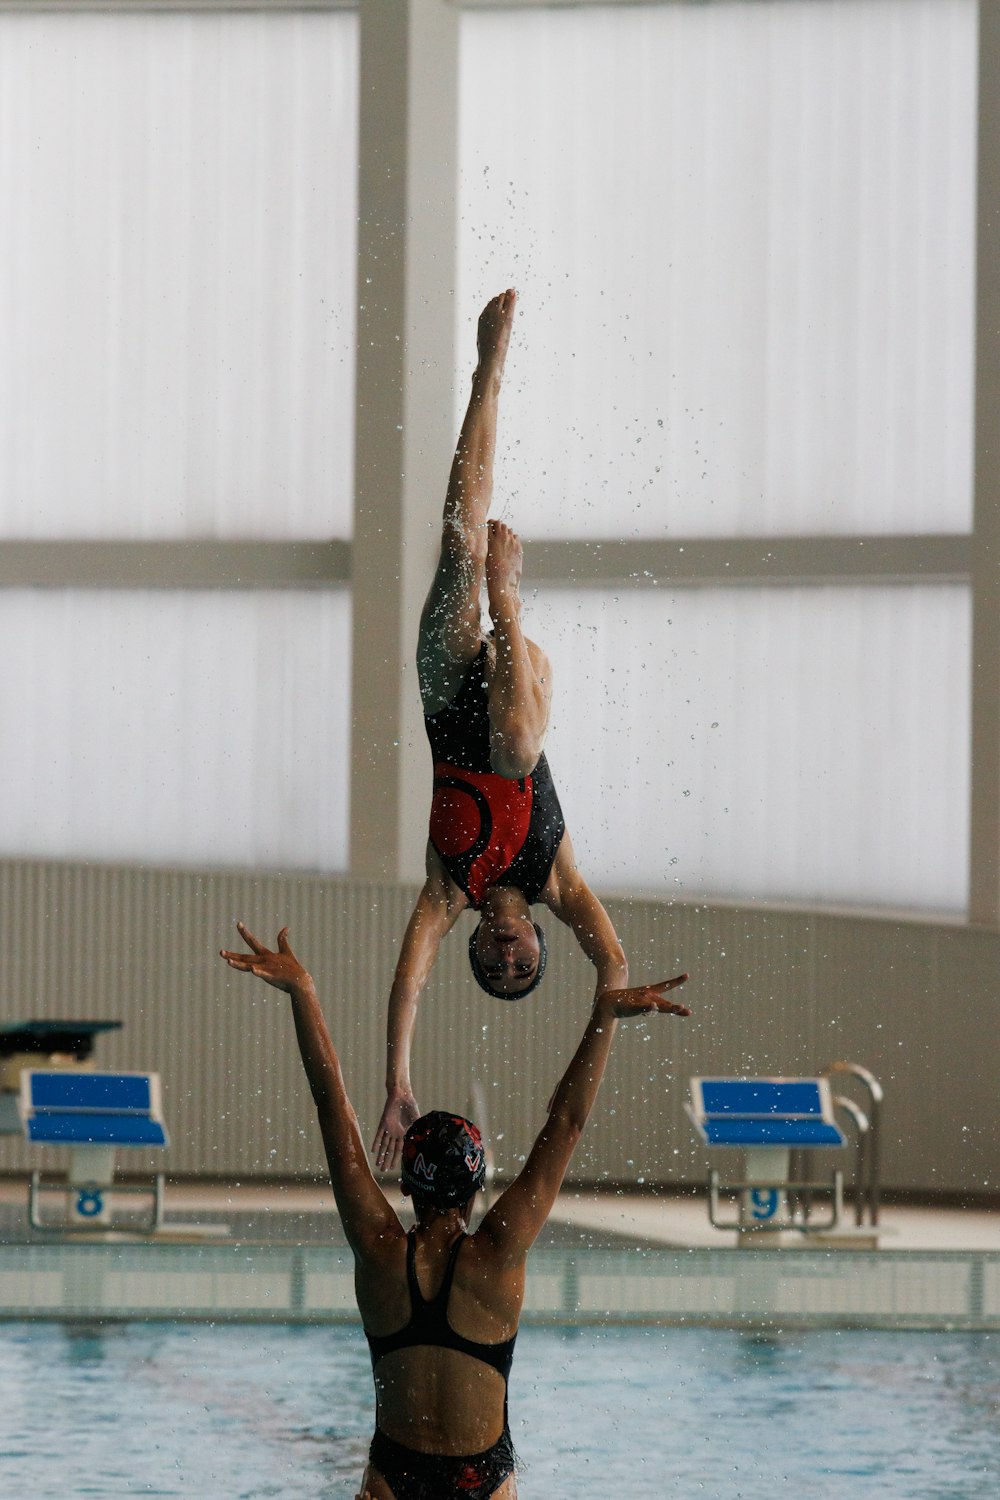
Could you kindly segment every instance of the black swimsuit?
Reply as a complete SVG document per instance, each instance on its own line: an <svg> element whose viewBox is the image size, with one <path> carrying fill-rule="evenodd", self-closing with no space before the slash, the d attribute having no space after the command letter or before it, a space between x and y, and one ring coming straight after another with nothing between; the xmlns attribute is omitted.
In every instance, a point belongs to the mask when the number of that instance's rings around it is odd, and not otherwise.
<svg viewBox="0 0 1000 1500"><path fill-rule="evenodd" d="M455 1496L465 1500L488 1500L514 1470L516 1461L508 1426L505 1388L503 1434L489 1449L471 1456L445 1455L413 1450L390 1439L377 1426L370 1449L369 1461L382 1474L399 1500L446 1500ZM407 1245L407 1279L411 1305L411 1319L399 1332L382 1336L366 1332L374 1368L381 1359L398 1350L419 1345L452 1349L482 1361L502 1375L506 1388L517 1335L499 1344L484 1344L469 1340L451 1328L446 1314L457 1257L466 1237L460 1235L452 1248L440 1289L431 1300L424 1299L416 1277L414 1236L411 1230Z"/></svg>
<svg viewBox="0 0 1000 1500"><path fill-rule="evenodd" d="M477 909L491 885L516 886L531 904L539 899L566 827L545 754L527 777L508 779L491 770L487 684L485 674L487 647L485 641L452 702L424 721L434 760L434 779L430 821L430 840L450 876Z"/></svg>

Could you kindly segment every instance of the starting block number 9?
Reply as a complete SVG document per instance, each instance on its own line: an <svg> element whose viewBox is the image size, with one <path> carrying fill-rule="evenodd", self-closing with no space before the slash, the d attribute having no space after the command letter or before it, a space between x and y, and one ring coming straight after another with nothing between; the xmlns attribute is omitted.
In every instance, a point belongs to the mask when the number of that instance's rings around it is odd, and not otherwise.
<svg viewBox="0 0 1000 1500"><path fill-rule="evenodd" d="M764 1221L773 1217L778 1207L779 1197L777 1189L753 1189L750 1194L752 1217L758 1221Z"/></svg>
<svg viewBox="0 0 1000 1500"><path fill-rule="evenodd" d="M78 1195L76 1202L76 1211L79 1216L88 1218L97 1216L103 1211L103 1195L99 1190L92 1188L84 1188Z"/></svg>

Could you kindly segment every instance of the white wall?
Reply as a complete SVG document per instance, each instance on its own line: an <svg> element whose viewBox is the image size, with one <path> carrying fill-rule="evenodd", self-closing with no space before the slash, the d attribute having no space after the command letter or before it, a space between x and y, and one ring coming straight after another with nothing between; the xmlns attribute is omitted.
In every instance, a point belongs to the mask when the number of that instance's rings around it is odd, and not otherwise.
<svg viewBox="0 0 1000 1500"><path fill-rule="evenodd" d="M975 0L715 0L709 2L474 12L463 16L461 68L460 354L469 346L470 319L487 294L509 283L521 292L521 320L504 397L501 491L511 518L528 536L639 537L961 531L970 529L977 12Z"/></svg>
<svg viewBox="0 0 1000 1500"><path fill-rule="evenodd" d="M0 324L0 529L6 537L348 537L352 527L354 289L357 137L357 17L348 13L58 13L0 15Z"/></svg>
<svg viewBox="0 0 1000 1500"><path fill-rule="evenodd" d="M548 753L581 866L601 887L656 892L663 897L730 896L963 913L968 896L969 702L970 601L967 587L814 587L762 589L539 590L528 602L525 628L545 644L553 665L554 698Z"/></svg>

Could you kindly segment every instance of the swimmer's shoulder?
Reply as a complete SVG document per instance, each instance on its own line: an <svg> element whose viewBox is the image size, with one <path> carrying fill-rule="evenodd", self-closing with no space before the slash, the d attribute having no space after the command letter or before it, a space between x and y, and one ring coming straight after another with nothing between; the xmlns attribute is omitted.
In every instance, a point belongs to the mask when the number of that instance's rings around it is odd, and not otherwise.
<svg viewBox="0 0 1000 1500"><path fill-rule="evenodd" d="M505 1235L502 1216L495 1215L496 1203L474 1233L470 1234L456 1268L456 1279L460 1279L463 1288L477 1298L497 1316L516 1325L524 1295L526 1255L511 1255L515 1234Z"/></svg>
<svg viewBox="0 0 1000 1500"><path fill-rule="evenodd" d="M538 898L558 919L568 921L565 909L566 898L582 880L568 830L564 829L555 853L550 869Z"/></svg>
<svg viewBox="0 0 1000 1500"><path fill-rule="evenodd" d="M384 1335L405 1324L409 1310L409 1300L406 1270L406 1232L397 1219L397 1228L371 1241L355 1259L355 1285L359 1309L365 1329L377 1335Z"/></svg>
<svg viewBox="0 0 1000 1500"><path fill-rule="evenodd" d="M425 850L425 872L426 876L424 892L428 900L456 914L469 905L468 897L452 878L433 844L428 839Z"/></svg>

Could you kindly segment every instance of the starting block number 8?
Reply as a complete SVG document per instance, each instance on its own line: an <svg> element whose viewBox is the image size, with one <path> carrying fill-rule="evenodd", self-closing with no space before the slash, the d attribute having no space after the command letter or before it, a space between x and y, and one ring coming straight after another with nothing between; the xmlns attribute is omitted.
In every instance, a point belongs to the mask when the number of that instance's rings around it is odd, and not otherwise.
<svg viewBox="0 0 1000 1500"><path fill-rule="evenodd" d="M103 1196L100 1190L93 1188L85 1188L79 1192L76 1202L76 1211L79 1216L87 1218L96 1217L103 1211Z"/></svg>

